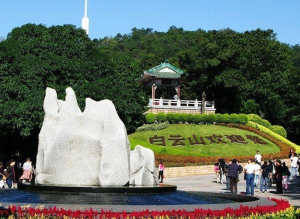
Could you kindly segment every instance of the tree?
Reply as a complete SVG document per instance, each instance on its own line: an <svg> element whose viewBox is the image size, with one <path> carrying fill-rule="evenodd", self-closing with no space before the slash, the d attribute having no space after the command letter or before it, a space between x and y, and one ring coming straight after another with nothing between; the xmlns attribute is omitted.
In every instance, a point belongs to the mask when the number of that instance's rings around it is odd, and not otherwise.
<svg viewBox="0 0 300 219"><path fill-rule="evenodd" d="M96 100L111 99L115 102L119 115L131 132L142 123L142 114L147 101L143 96L143 91L133 79L139 76L139 65L128 59L107 57L95 48L95 44L90 40L82 29L78 29L71 25L46 27L42 25L28 24L18 28L13 29L5 41L0 42L0 137L5 140L3 149L9 154L11 150L20 150L24 153L36 153L37 141L37 136L43 120L43 102L46 87L56 88L59 99L65 99L65 91L66 87L72 87L76 93L79 105L83 111L85 98L90 97ZM21 146L26 143L26 147Z"/></svg>

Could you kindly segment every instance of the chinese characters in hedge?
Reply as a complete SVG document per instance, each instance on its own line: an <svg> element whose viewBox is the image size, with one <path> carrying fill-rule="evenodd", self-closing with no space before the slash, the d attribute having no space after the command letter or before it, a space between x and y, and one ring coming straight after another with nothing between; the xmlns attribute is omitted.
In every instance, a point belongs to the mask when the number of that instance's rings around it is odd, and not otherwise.
<svg viewBox="0 0 300 219"><path fill-rule="evenodd" d="M172 142L172 146L185 146L187 142L191 145L202 145L217 144L221 144L221 143L225 144L229 143L242 144L246 144L250 141L254 142L254 144L265 145L269 144L257 136L251 135L246 135L246 139L240 135L218 135L214 134L210 136L199 136L199 137L194 134L191 137L185 138L180 135L176 135L162 136L155 135L149 138L150 144L156 145L167 146L167 141Z"/></svg>

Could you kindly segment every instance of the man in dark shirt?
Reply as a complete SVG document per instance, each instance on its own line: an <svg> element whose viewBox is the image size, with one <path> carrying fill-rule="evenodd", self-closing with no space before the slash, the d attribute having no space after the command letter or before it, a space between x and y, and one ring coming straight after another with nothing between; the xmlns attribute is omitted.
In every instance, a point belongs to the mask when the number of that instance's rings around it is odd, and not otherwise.
<svg viewBox="0 0 300 219"><path fill-rule="evenodd" d="M242 171L240 166L238 164L237 166L237 161L238 160L234 159L232 160L232 164L229 164L228 167L229 171L228 175L230 179L230 189L232 193L237 194L237 185L239 172L241 172Z"/></svg>
<svg viewBox="0 0 300 219"><path fill-rule="evenodd" d="M264 161L264 163L261 168L262 176L261 175L260 186L260 192L268 193L267 192L268 183L269 179L269 175L272 171L272 168L270 164L268 166L268 162L266 161Z"/></svg>

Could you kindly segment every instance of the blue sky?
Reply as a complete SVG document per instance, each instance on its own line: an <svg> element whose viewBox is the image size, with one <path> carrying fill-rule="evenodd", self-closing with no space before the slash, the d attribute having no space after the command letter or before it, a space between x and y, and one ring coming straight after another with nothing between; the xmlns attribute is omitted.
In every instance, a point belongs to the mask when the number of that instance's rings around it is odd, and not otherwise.
<svg viewBox="0 0 300 219"><path fill-rule="evenodd" d="M88 0L88 16L90 20L90 38L102 38L106 36L114 36L118 33L124 34L129 33L133 27L140 28L152 28L155 30L165 32L173 25L177 27L181 27L186 30L196 30L200 28L206 30L216 30L228 28L241 32L258 28L265 29L272 29L277 33L277 37L279 41L293 45L300 44L300 0L171 0ZM0 0L0 36L6 38L7 34L14 28L27 23L43 24L47 26L67 24L71 24L81 27L81 20L84 15L84 0Z"/></svg>

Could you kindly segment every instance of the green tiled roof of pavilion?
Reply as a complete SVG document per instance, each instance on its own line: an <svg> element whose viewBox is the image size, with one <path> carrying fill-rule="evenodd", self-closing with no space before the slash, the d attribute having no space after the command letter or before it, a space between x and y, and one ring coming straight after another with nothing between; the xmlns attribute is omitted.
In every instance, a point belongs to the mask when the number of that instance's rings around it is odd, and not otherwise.
<svg viewBox="0 0 300 219"><path fill-rule="evenodd" d="M168 63L161 63L161 64L146 71L144 72L151 75L152 75L156 77L163 78L180 78L181 76L184 72L180 69ZM168 68L172 70L174 72L172 72L166 71L168 72L160 71L165 68Z"/></svg>

